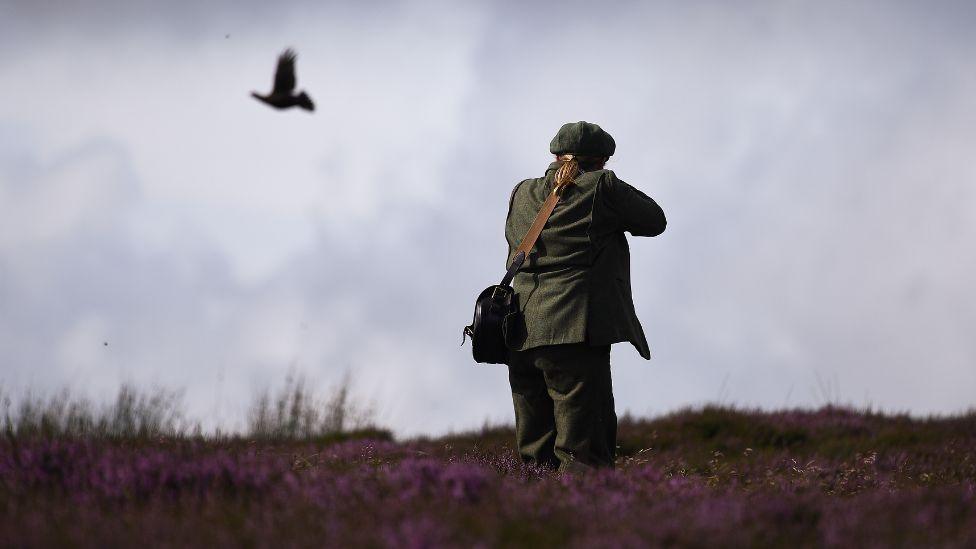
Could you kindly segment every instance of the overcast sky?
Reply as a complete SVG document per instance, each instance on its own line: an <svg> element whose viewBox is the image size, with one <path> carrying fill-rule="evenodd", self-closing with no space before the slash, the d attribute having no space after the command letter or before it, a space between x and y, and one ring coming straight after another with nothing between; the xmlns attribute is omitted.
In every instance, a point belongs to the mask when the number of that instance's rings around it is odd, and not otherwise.
<svg viewBox="0 0 976 549"><path fill-rule="evenodd" d="M459 338L478 291L500 279L505 261L504 221L510 189L519 181L545 172L549 140L563 122L589 119L612 133L619 147L608 168L656 199L666 211L670 226L659 238L631 240L635 303L655 357L645 363L629 345L616 345L612 357L618 413L654 414L711 401L769 408L822 405L827 399L917 414L958 412L976 404L976 253L976 34L976 11L966 2L501 2L208 3L167 2L0 2L0 382L9 393L67 388L107 399L123 381L185 389L186 412L212 425L239 426L251 396L297 370L323 391L350 371L360 399L376 401L381 421L403 434L434 433L512 419L505 367L474 364ZM250 90L268 91L277 54L288 45L298 50L298 84L317 101L316 113L273 111L249 97Z"/></svg>

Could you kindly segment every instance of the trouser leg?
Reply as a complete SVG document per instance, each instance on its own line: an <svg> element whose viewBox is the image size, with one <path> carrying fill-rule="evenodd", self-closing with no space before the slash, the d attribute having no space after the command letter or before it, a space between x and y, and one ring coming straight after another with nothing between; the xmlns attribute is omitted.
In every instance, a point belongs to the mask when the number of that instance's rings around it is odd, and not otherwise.
<svg viewBox="0 0 976 549"><path fill-rule="evenodd" d="M525 463L553 468L559 463L554 454L554 447L556 432L553 411L553 402L548 393L544 376L541 370L537 369L533 363L531 351L512 353L509 366L509 379L512 392L516 422L516 443L520 456Z"/></svg>
<svg viewBox="0 0 976 549"><path fill-rule="evenodd" d="M574 471L597 467L613 467L616 442L616 424L610 376L610 346L591 347L585 344L570 344L537 349L534 365L543 372L548 393L553 403L553 413L555 424L554 454L560 460L560 471Z"/></svg>
<svg viewBox="0 0 976 549"><path fill-rule="evenodd" d="M617 417L615 411L615 404L613 395L611 375L611 370L609 366L609 351L607 357L607 368L603 369L601 393L603 397L605 405L604 418L604 427L603 429L606 440L605 442L610 466L613 467L616 458L617 436Z"/></svg>

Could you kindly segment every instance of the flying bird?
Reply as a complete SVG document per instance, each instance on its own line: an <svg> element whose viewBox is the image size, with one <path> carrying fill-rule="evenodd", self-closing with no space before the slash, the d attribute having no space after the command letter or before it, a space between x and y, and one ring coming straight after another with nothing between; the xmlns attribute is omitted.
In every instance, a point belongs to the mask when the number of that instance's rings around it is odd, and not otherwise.
<svg viewBox="0 0 976 549"><path fill-rule="evenodd" d="M295 67L296 54L292 49L286 49L278 59L273 88L270 94L264 95L252 91L251 96L277 109L284 109L297 106L309 111L314 111L314 104L309 96L302 90L297 96L294 92L296 84Z"/></svg>

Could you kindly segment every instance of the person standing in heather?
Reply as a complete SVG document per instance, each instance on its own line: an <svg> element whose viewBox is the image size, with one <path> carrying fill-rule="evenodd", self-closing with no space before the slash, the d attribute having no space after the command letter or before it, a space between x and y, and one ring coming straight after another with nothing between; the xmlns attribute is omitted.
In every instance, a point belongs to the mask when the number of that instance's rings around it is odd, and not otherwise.
<svg viewBox="0 0 976 549"><path fill-rule="evenodd" d="M603 167L615 150L615 140L596 124L581 121L563 125L550 143L550 152L556 156L542 177L521 181L512 192L506 224L506 237L509 247L508 263L512 262L515 251L554 186L567 184L560 200L513 282L524 324L507 332L509 378L516 416L516 442L520 456L526 463L573 472L614 465L617 427L610 372L610 344L629 340L644 359L650 359L649 347L634 308L630 280L630 254L625 231L634 236L656 236L666 229L665 215L656 202Z"/></svg>

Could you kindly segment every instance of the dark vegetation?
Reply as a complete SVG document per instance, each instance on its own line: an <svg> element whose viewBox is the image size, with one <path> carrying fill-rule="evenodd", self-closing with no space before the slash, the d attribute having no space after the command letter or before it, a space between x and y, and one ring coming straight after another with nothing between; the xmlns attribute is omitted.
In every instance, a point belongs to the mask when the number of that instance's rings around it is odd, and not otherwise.
<svg viewBox="0 0 976 549"><path fill-rule="evenodd" d="M182 412L182 396L180 392L159 388L143 393L130 385L122 385L115 400L107 406L97 406L86 398L74 396L67 389L47 397L29 394L15 404L7 395L0 393L0 429L10 437L23 438L115 439L135 442L161 439L198 440L217 440L241 438L262 442L292 440L319 442L369 437L391 439L391 432L374 426L374 414L371 407L362 405L350 398L351 380L347 375L327 398L321 398L308 388L302 375L288 374L282 387L273 394L267 391L255 396L248 411L247 424L243 432L216 432L204 434L198 422L189 420Z"/></svg>
<svg viewBox="0 0 976 549"><path fill-rule="evenodd" d="M204 436L178 413L174 394L140 395L126 388L114 404L100 410L64 398L30 400L30 406L6 404L0 453L0 538L8 545L183 545L439 547L508 546L644 547L648 546L793 547L976 547L976 412L950 417L922 419L835 407L767 412L714 407L682 411L654 419L621 418L617 469L570 478L521 465L514 456L511 428L498 427L428 439L395 441L387 431L370 426L368 409L351 407L348 390L339 389L329 399L314 399L297 380L273 397L257 398L245 433Z"/></svg>

